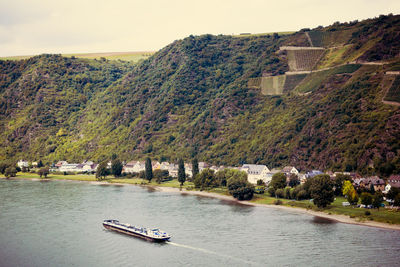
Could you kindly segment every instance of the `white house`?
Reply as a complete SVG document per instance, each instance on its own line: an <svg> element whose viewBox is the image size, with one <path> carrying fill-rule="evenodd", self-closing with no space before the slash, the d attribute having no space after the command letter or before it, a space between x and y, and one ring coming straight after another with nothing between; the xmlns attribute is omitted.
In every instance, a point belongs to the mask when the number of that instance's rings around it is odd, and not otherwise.
<svg viewBox="0 0 400 267"><path fill-rule="evenodd" d="M57 169L61 172L78 172L83 171L79 167L80 164L62 164L62 166Z"/></svg>
<svg viewBox="0 0 400 267"><path fill-rule="evenodd" d="M289 175L293 174L297 176L298 176L299 172L295 167L291 166L287 166L283 168L282 171L286 176L291 176Z"/></svg>
<svg viewBox="0 0 400 267"><path fill-rule="evenodd" d="M123 168L123 173L138 173L145 170L145 163L140 161L129 161Z"/></svg>
<svg viewBox="0 0 400 267"><path fill-rule="evenodd" d="M264 183L270 182L268 174L270 171L266 165L246 164L244 164L241 168L241 170L246 172L248 175L248 181L253 184L256 184L258 180L263 180Z"/></svg>
<svg viewBox="0 0 400 267"><path fill-rule="evenodd" d="M19 166L17 167L23 168L24 167L28 167L29 166L29 162L28 161L20 160L19 160L17 164Z"/></svg>

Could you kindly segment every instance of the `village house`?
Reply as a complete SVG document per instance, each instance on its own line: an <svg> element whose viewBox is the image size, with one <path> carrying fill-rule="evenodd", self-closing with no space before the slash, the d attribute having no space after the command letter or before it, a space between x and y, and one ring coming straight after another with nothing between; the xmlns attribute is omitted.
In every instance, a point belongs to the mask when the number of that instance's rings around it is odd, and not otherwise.
<svg viewBox="0 0 400 267"><path fill-rule="evenodd" d="M258 179L259 180L261 180L265 183L269 183L270 182L268 174L270 171L266 165L246 164L244 164L241 168L241 170L246 172L248 175L248 181L253 184L257 184Z"/></svg>
<svg viewBox="0 0 400 267"><path fill-rule="evenodd" d="M388 183L391 187L395 187L400 188L400 175L391 175L388 179L387 181Z"/></svg>
<svg viewBox="0 0 400 267"><path fill-rule="evenodd" d="M317 175L323 174L324 173L318 170L313 170L311 171L306 173L305 175L307 179L310 178L311 178Z"/></svg>
<svg viewBox="0 0 400 267"><path fill-rule="evenodd" d="M292 173L293 174L297 176L298 176L299 172L295 167L291 166L287 166L283 168L282 171L285 175L285 176L289 177Z"/></svg>
<svg viewBox="0 0 400 267"><path fill-rule="evenodd" d="M207 163L203 162L199 162L198 164L199 168L199 172L200 172L205 169L209 167L209 165Z"/></svg>
<svg viewBox="0 0 400 267"><path fill-rule="evenodd" d="M371 188L371 184L372 185L375 191L381 191L381 192L385 190L385 181L377 176L372 176L372 177L356 179L358 184L360 188L364 188L369 190Z"/></svg>
<svg viewBox="0 0 400 267"><path fill-rule="evenodd" d="M17 162L17 166L22 169L23 167L27 167L29 166L29 162L24 160L20 160Z"/></svg>
<svg viewBox="0 0 400 267"><path fill-rule="evenodd" d="M145 162L141 161L129 161L123 168L123 173L138 173L145 170Z"/></svg>

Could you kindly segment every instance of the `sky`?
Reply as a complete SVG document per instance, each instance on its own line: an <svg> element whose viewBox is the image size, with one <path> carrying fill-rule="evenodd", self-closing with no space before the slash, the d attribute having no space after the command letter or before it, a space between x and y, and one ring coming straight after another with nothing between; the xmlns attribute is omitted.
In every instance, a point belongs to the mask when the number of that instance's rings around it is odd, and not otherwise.
<svg viewBox="0 0 400 267"><path fill-rule="evenodd" d="M345 22L376 17L382 14L400 14L400 0L283 0L279 1L273 0L168 0L0 0L0 56L33 55L45 53L71 53L149 51L157 51L175 40L184 38L190 35L256 33L291 31L330 25L337 21Z"/></svg>

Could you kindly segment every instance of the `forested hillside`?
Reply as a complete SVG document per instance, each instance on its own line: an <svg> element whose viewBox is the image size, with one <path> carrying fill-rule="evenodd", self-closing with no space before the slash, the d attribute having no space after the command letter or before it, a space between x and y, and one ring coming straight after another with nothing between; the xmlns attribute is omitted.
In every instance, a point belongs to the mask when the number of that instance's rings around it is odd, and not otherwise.
<svg viewBox="0 0 400 267"><path fill-rule="evenodd" d="M271 167L292 164L304 170L314 168L386 174L400 171L400 108L395 105L386 105L382 101L388 89L393 100L393 92L398 92L398 83L385 83L385 72L400 70L399 48L400 17L391 15L365 21L340 24L336 23L326 28L308 29L289 35L262 35L241 37L204 35L192 36L174 42L147 59L136 64L118 61L102 61L68 58L55 55L44 55L21 61L0 61L0 159L41 159L46 162L60 160L79 161L84 159L103 160L116 153L126 160L150 156L156 159L174 161L181 156L188 161L193 157L216 164L237 165L244 163L263 163ZM316 69L330 67L331 69L299 76L298 85L285 88L282 95L266 96L255 86L249 86L249 80L260 77L281 75L289 70L287 55L278 50L282 46L312 46L316 42L327 49ZM305 35L306 31L312 41L311 45Z"/></svg>

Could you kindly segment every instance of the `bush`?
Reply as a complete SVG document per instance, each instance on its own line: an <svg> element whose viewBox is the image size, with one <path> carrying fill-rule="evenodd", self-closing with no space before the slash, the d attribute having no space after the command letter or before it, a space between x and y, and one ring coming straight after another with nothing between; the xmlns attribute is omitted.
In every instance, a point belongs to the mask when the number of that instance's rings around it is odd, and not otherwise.
<svg viewBox="0 0 400 267"><path fill-rule="evenodd" d="M14 167L8 167L7 169L6 167L4 174L7 177L5 178L15 177L17 172L16 168Z"/></svg>
<svg viewBox="0 0 400 267"><path fill-rule="evenodd" d="M286 187L284 190L284 198L289 199L290 199L291 196L290 195L291 187Z"/></svg>
<svg viewBox="0 0 400 267"><path fill-rule="evenodd" d="M275 197L275 189L273 187L269 187L268 190L267 190L271 197Z"/></svg>
<svg viewBox="0 0 400 267"><path fill-rule="evenodd" d="M361 203L367 206L367 205L371 205L373 200L373 198L371 194L366 192L363 192L361 195Z"/></svg>
<svg viewBox="0 0 400 267"><path fill-rule="evenodd" d="M279 198L283 198L284 196L284 189L279 188L279 190L278 188L275 192L275 196Z"/></svg>
<svg viewBox="0 0 400 267"><path fill-rule="evenodd" d="M239 200L250 200L253 198L254 190L254 186L248 182L247 181L246 179L238 178L228 179L228 190L231 195L235 198Z"/></svg>
<svg viewBox="0 0 400 267"><path fill-rule="evenodd" d="M368 211L365 211L365 215L367 216L371 215L370 211L366 210Z"/></svg>
<svg viewBox="0 0 400 267"><path fill-rule="evenodd" d="M283 202L282 201L278 199L279 200L275 200L273 203L273 204L278 205L282 205Z"/></svg>
<svg viewBox="0 0 400 267"><path fill-rule="evenodd" d="M308 195L306 191L304 190L300 190L302 191L299 191L296 197L297 200L303 200L308 198Z"/></svg>

